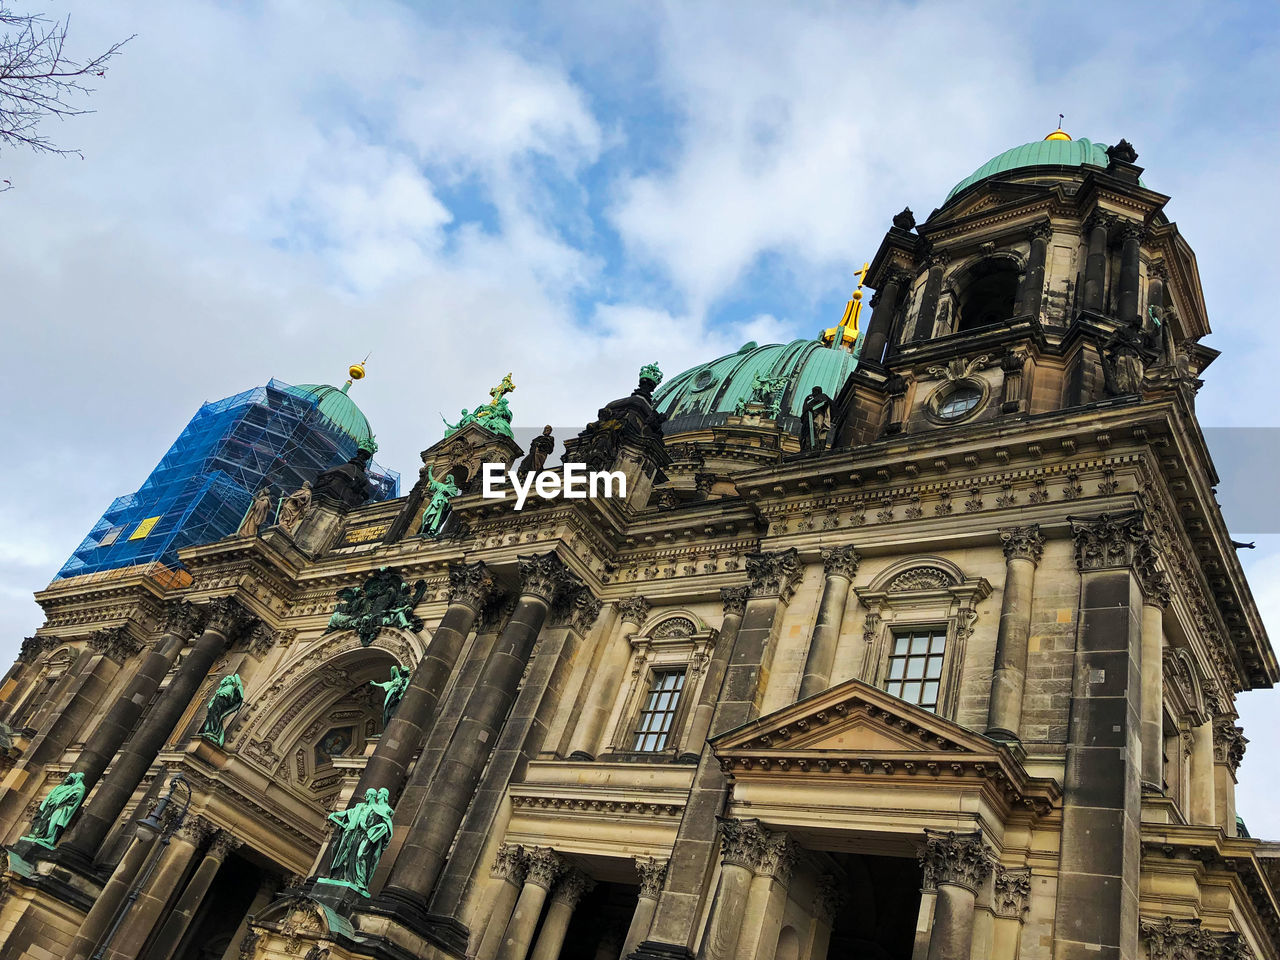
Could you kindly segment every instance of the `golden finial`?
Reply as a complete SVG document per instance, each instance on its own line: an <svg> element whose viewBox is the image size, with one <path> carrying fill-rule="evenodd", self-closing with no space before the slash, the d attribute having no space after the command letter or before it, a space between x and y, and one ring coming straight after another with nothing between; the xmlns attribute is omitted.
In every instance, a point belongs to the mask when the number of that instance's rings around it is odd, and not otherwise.
<svg viewBox="0 0 1280 960"><path fill-rule="evenodd" d="M341 392L345 394L354 381L362 379L366 376L366 364L371 354L370 352L362 361L350 365L348 371L349 378L344 385Z"/></svg>
<svg viewBox="0 0 1280 960"><path fill-rule="evenodd" d="M862 287L869 269L869 262L864 262L863 269L854 272L858 279L858 283L848 302L843 316L838 326L824 330L821 336L823 342L833 346L851 349L857 339L859 331L858 322L862 305Z"/></svg>
<svg viewBox="0 0 1280 960"><path fill-rule="evenodd" d="M1062 123L1064 116L1061 112L1058 116L1059 123L1057 129L1044 137L1044 141L1051 141L1055 140L1064 141L1069 141L1072 139L1062 128Z"/></svg>

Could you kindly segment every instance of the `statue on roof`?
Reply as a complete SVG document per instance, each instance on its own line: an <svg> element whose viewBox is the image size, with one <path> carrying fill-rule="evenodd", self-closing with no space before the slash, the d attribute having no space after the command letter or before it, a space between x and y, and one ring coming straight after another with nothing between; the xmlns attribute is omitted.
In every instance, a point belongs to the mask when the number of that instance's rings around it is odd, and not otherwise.
<svg viewBox="0 0 1280 960"><path fill-rule="evenodd" d="M40 803L32 820L29 832L20 838L52 849L78 809L85 795L84 773L72 772L67 775L60 784L52 789Z"/></svg>
<svg viewBox="0 0 1280 960"><path fill-rule="evenodd" d="M536 477L544 468L546 461L555 448L555 439L552 433L552 425L546 425L541 434L533 439L530 444L530 452L520 463L517 469L518 476L522 479L527 475L531 473Z"/></svg>
<svg viewBox="0 0 1280 960"><path fill-rule="evenodd" d="M516 389L510 372L498 384L489 390L490 402L482 405L469 412L466 408L462 408L460 420L452 425L442 416L446 429L444 436L447 438L469 424L477 424L498 435L513 438L510 424L512 416L506 395Z"/></svg>
<svg viewBox="0 0 1280 960"><path fill-rule="evenodd" d="M819 386L813 386L810 396L806 397L802 408L801 423L801 451L825 450L832 420L833 399Z"/></svg>
<svg viewBox="0 0 1280 960"><path fill-rule="evenodd" d="M265 522L271 511L271 502L270 489L268 485L264 485L257 492L237 531L237 537L251 537L257 535L261 526Z"/></svg>
<svg viewBox="0 0 1280 960"><path fill-rule="evenodd" d="M311 481L304 481L300 488L286 497L281 498L278 508L278 525L292 537L298 527L310 511L312 500Z"/></svg>
<svg viewBox="0 0 1280 960"><path fill-rule="evenodd" d="M764 377L757 373L753 377L752 385L748 394L744 397L740 397L735 408L735 415L741 416L745 414L748 406L758 404L767 407L767 417L776 420L780 411L783 391L790 380L790 376L772 377Z"/></svg>
<svg viewBox="0 0 1280 960"><path fill-rule="evenodd" d="M426 537L434 537L439 533L447 517L451 500L463 492L455 483L453 474L448 474L443 481L436 480L429 465L426 480L427 484L428 502L421 519L419 535Z"/></svg>

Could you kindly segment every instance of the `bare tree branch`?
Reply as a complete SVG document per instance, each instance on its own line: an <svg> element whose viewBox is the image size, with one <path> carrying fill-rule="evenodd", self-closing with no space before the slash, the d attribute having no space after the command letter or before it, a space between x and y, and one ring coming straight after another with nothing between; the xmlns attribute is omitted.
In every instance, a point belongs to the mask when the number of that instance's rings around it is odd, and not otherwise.
<svg viewBox="0 0 1280 960"><path fill-rule="evenodd" d="M104 52L86 61L73 60L65 51L70 18L55 20L36 14L18 14L4 0L0 2L0 148L26 147L39 152L83 156L78 149L60 147L40 130L41 122L50 118L62 119L90 112L77 103L94 92L93 80L105 76L107 64L132 37L114 44ZM7 188L7 181L0 181L0 192Z"/></svg>

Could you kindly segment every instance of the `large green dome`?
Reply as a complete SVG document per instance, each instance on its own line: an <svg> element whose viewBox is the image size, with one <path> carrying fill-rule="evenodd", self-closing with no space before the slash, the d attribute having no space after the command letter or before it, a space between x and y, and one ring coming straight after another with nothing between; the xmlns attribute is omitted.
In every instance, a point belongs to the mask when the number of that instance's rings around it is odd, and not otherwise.
<svg viewBox="0 0 1280 960"><path fill-rule="evenodd" d="M1055 138L1035 141L1007 150L988 161L954 186L947 196L948 201L969 186L991 177L1023 168L1039 167L1077 168L1086 165L1106 167L1108 163L1107 146L1084 138L1071 140Z"/></svg>
<svg viewBox="0 0 1280 960"><path fill-rule="evenodd" d="M358 444L372 439L374 435L366 417L347 393L348 384L341 389L329 385L317 384L302 384L286 387L287 392L299 397L316 400L319 412L355 440Z"/></svg>
<svg viewBox="0 0 1280 960"><path fill-rule="evenodd" d="M857 358L851 353L816 340L797 340L789 343L760 346L751 341L737 352L691 368L669 379L654 397L657 409L669 417L663 432L670 434L721 423L734 411L739 400L750 395L756 375L766 378L787 377L789 381L783 391L780 419L800 416L805 396L817 385L834 398L857 365Z"/></svg>

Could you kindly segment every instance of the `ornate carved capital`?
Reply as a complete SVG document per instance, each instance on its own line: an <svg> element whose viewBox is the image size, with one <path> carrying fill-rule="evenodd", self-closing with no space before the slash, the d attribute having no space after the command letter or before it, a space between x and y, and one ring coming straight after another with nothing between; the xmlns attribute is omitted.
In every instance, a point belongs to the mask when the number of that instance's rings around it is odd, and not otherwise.
<svg viewBox="0 0 1280 960"><path fill-rule="evenodd" d="M536 847L528 853L526 882L536 884L550 891L556 879L564 869L564 862L553 849L546 847Z"/></svg>
<svg viewBox="0 0 1280 960"><path fill-rule="evenodd" d="M837 913L844 901L844 895L834 876L824 875L819 880L817 894L814 901L814 912L817 919L829 926L833 924Z"/></svg>
<svg viewBox="0 0 1280 960"><path fill-rule="evenodd" d="M1147 562L1147 558L1140 558L1145 561L1135 567L1144 596L1148 604L1163 608L1168 606L1171 601L1172 591L1167 575L1164 571L1154 569L1153 558L1152 554L1151 562Z"/></svg>
<svg viewBox="0 0 1280 960"><path fill-rule="evenodd" d="M1029 227L1027 233L1029 239L1034 240L1038 239L1045 240L1052 236L1053 230L1051 223L1046 220L1036 222Z"/></svg>
<svg viewBox="0 0 1280 960"><path fill-rule="evenodd" d="M755 866L755 873L772 877L784 886L789 885L798 855L798 847L788 834L782 833L768 834L758 861Z"/></svg>
<svg viewBox="0 0 1280 960"><path fill-rule="evenodd" d="M577 580L554 553L518 557L521 576L521 594L540 598L549 605L553 603L559 593Z"/></svg>
<svg viewBox="0 0 1280 960"><path fill-rule="evenodd" d="M257 620L245 636L245 642L252 655L258 658L265 656L275 644L278 638L276 632L261 620Z"/></svg>
<svg viewBox="0 0 1280 960"><path fill-rule="evenodd" d="M748 587L730 587L721 589L721 598L725 616L731 615L742 616L744 612L749 592Z"/></svg>
<svg viewBox="0 0 1280 960"><path fill-rule="evenodd" d="M185 639L189 639L197 634L202 628L204 621L204 612L186 600L170 604L166 611L165 632L177 635Z"/></svg>
<svg viewBox="0 0 1280 960"><path fill-rule="evenodd" d="M556 606L556 622L561 625L568 626L585 636L597 619L602 608L602 602L592 594L588 588L584 586L562 594Z"/></svg>
<svg viewBox="0 0 1280 960"><path fill-rule="evenodd" d="M1102 514L1092 520L1070 519L1076 551L1076 562L1079 570L1093 570L1131 568L1137 563L1153 563L1150 535L1144 526L1143 515L1139 510L1119 515Z"/></svg>
<svg viewBox="0 0 1280 960"><path fill-rule="evenodd" d="M1244 755L1248 741L1242 727L1236 725L1233 718L1229 716L1216 716L1213 722L1213 733L1215 762L1227 764L1232 775L1236 773Z"/></svg>
<svg viewBox="0 0 1280 960"><path fill-rule="evenodd" d="M552 902L559 902L573 909L584 895L595 887L596 882L579 870L570 867L562 876L556 885L551 898Z"/></svg>
<svg viewBox="0 0 1280 960"><path fill-rule="evenodd" d="M669 861L650 857L637 857L634 862L641 879L640 892L639 896L655 900L659 897L665 878Z"/></svg>
<svg viewBox="0 0 1280 960"><path fill-rule="evenodd" d="M216 833L217 829L212 823L200 816L187 816L178 828L175 834L197 847L201 846L207 840Z"/></svg>
<svg viewBox="0 0 1280 960"><path fill-rule="evenodd" d="M227 855L242 846L242 841L226 831L218 829L213 837L207 855L221 861L225 859Z"/></svg>
<svg viewBox="0 0 1280 960"><path fill-rule="evenodd" d="M1252 960L1252 953L1237 932L1214 932L1203 930L1198 919L1178 920L1166 916L1158 919L1141 918L1139 928L1140 937L1146 943L1149 960L1235 960Z"/></svg>
<svg viewBox="0 0 1280 960"><path fill-rule="evenodd" d="M494 591L494 580L490 571L482 560L471 563L452 563L449 567L449 603L464 604L479 614Z"/></svg>
<svg viewBox="0 0 1280 960"><path fill-rule="evenodd" d="M1086 232L1090 232L1100 228L1109 231L1116 220L1115 216L1096 209L1085 219L1084 228Z"/></svg>
<svg viewBox="0 0 1280 960"><path fill-rule="evenodd" d="M954 884L976 892L991 872L991 859L982 842L980 832L957 834L953 831L944 832L925 830L926 837L918 852L918 858L924 869L926 887L931 885Z"/></svg>
<svg viewBox="0 0 1280 960"><path fill-rule="evenodd" d="M742 820L724 817L717 817L721 838L721 855L723 863L737 865L754 871L764 851L767 836L757 819Z"/></svg>
<svg viewBox="0 0 1280 960"><path fill-rule="evenodd" d="M1006 561L1017 559L1028 560L1037 565L1042 557L1044 541L1038 524L1031 525L1000 528L999 533Z"/></svg>
<svg viewBox="0 0 1280 960"><path fill-rule="evenodd" d="M215 631L230 639L247 627L253 618L252 614L241 605L239 601L229 595L211 600L207 608L207 616L206 629Z"/></svg>
<svg viewBox="0 0 1280 960"><path fill-rule="evenodd" d="M784 600L789 599L796 585L803 576L803 568L799 560L798 551L794 548L781 552L751 554L746 557L746 563L749 580L749 597L778 597Z"/></svg>
<svg viewBox="0 0 1280 960"><path fill-rule="evenodd" d="M931 252L926 259L926 264L929 269L940 269L946 266L950 261L951 257L948 252L939 250Z"/></svg>
<svg viewBox="0 0 1280 960"><path fill-rule="evenodd" d="M96 653L104 655L118 663L123 663L142 649L143 645L131 634L126 626L119 626L114 628L99 631L91 635L87 642L87 646Z"/></svg>
<svg viewBox="0 0 1280 960"><path fill-rule="evenodd" d="M52 645L49 638L34 636L25 638L22 642L17 659L18 663L28 663L36 659Z"/></svg>
<svg viewBox="0 0 1280 960"><path fill-rule="evenodd" d="M1009 870L997 864L994 868L992 908L996 916L1022 921L1030 908L1029 902L1031 889L1030 869Z"/></svg>
<svg viewBox="0 0 1280 960"><path fill-rule="evenodd" d="M616 604L620 618L625 623L631 623L640 627L648 617L651 607L646 598L641 595L620 600Z"/></svg>
<svg viewBox="0 0 1280 960"><path fill-rule="evenodd" d="M1140 223L1132 221L1125 221L1120 228L1120 236L1123 241L1136 240L1140 242L1146 237L1147 231L1144 225Z"/></svg>
<svg viewBox="0 0 1280 960"><path fill-rule="evenodd" d="M840 576L852 581L856 575L861 558L852 545L846 545L838 547L824 548L821 551L826 577Z"/></svg>
<svg viewBox="0 0 1280 960"><path fill-rule="evenodd" d="M490 872L492 877L509 882L516 886L521 886L524 882L527 866L527 857L522 846L518 844L503 843L498 850Z"/></svg>

